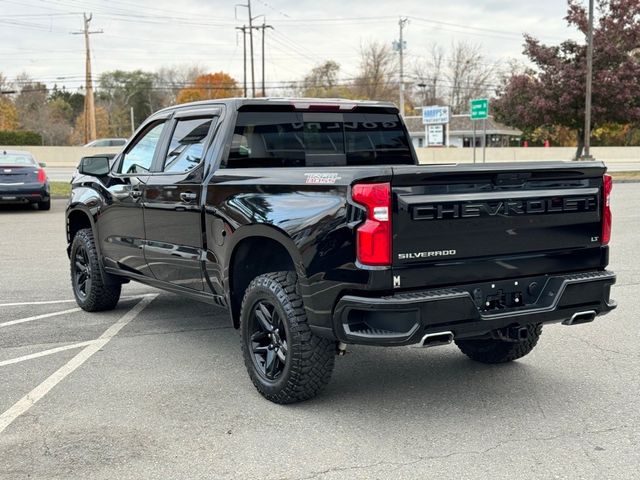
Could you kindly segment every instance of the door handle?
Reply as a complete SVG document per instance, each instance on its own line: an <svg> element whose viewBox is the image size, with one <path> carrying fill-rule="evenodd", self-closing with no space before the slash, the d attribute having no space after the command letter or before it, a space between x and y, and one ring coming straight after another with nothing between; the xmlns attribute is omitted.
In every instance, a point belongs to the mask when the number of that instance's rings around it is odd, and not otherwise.
<svg viewBox="0 0 640 480"><path fill-rule="evenodd" d="M179 194L182 201L186 203L190 203L196 200L197 196L195 193L189 192L184 192Z"/></svg>
<svg viewBox="0 0 640 480"><path fill-rule="evenodd" d="M130 193L133 198L138 198L142 196L142 191L136 189L132 189Z"/></svg>

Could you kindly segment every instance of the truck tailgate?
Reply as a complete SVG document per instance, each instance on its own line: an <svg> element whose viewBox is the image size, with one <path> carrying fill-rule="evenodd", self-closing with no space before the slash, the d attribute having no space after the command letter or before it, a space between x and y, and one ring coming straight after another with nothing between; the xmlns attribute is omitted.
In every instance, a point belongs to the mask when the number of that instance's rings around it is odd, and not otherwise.
<svg viewBox="0 0 640 480"><path fill-rule="evenodd" d="M548 273L594 268L601 260L602 179L605 169L601 162L541 162L539 163L424 166L393 167L393 263L394 273L403 271L406 280L402 286L409 287L413 276L417 285L451 284L537 274L539 270ZM419 281L415 273L421 267L431 267L418 274ZM414 274L407 276L407 269L413 269Z"/></svg>

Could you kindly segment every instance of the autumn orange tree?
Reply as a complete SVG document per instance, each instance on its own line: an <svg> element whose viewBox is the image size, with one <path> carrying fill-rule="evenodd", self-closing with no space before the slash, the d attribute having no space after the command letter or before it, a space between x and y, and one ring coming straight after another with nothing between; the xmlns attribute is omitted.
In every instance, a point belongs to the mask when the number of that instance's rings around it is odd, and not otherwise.
<svg viewBox="0 0 640 480"><path fill-rule="evenodd" d="M16 130L18 127L18 113L16 108L14 104L10 101L4 98L0 98L0 131L7 130Z"/></svg>
<svg viewBox="0 0 640 480"><path fill-rule="evenodd" d="M217 73L200 75L194 81L193 85L182 89L177 96L177 102L182 103L201 100L224 98L230 97L239 96L241 92L236 80L225 72L218 72Z"/></svg>

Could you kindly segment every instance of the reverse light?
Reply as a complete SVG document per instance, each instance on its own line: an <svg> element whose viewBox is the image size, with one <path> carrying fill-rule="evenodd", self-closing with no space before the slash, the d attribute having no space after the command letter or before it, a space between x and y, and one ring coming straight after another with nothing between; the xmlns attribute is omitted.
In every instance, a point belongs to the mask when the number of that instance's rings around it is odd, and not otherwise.
<svg viewBox="0 0 640 480"><path fill-rule="evenodd" d="M390 183L377 183L373 184L355 184L352 189L352 197L354 201L366 207L367 213L367 219L357 230L357 259L362 265L379 266L389 266L391 262L391 238L392 233L390 213L391 209L391 190Z"/></svg>
<svg viewBox="0 0 640 480"><path fill-rule="evenodd" d="M605 174L603 177L603 205L602 228L602 234L601 239L603 245L607 245L610 241L611 237L612 221L612 215L610 205L610 200L613 184L611 175Z"/></svg>
<svg viewBox="0 0 640 480"><path fill-rule="evenodd" d="M37 172L37 179L38 183L44 184L46 181L46 174L44 170L45 169L38 169Z"/></svg>

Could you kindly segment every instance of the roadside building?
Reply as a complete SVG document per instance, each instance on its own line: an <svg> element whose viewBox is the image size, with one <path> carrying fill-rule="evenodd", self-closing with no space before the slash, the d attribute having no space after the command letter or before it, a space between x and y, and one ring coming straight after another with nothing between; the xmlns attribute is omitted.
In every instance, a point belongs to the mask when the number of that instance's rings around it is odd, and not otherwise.
<svg viewBox="0 0 640 480"><path fill-rule="evenodd" d="M508 126L496 121L491 115L486 121L486 142L487 147L500 147L519 146L522 131ZM452 115L449 124L449 145L452 147L473 147L473 124L468 115ZM421 116L408 116L404 118L412 140L414 147L421 148L426 146L425 137L425 128ZM483 143L483 121L476 121L476 147L482 147Z"/></svg>

